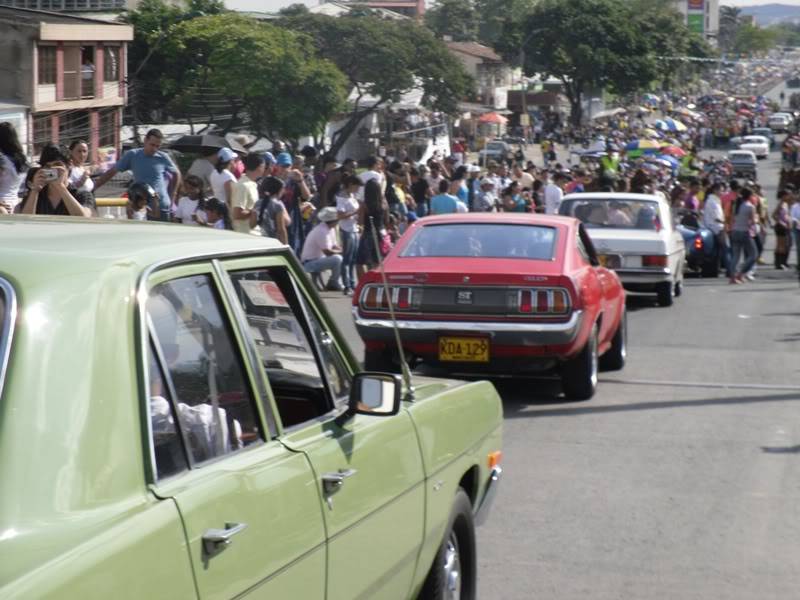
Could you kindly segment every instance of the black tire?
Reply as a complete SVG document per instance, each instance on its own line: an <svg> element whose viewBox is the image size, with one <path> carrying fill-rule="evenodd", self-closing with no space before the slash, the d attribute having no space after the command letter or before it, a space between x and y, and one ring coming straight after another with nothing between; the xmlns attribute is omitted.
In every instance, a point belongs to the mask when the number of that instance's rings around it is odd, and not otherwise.
<svg viewBox="0 0 800 600"><path fill-rule="evenodd" d="M475 531L471 502L463 489L459 488L455 496L447 528L444 537L417 600L443 600L451 598L461 600L474 600L476 596L476 583L477 577ZM457 564L453 562L453 551L458 560Z"/></svg>
<svg viewBox="0 0 800 600"><path fill-rule="evenodd" d="M621 370L625 365L627 354L627 312L623 307L623 312L620 323L612 339L611 346L607 352L600 357L599 365L601 370L608 371L612 371Z"/></svg>
<svg viewBox="0 0 800 600"><path fill-rule="evenodd" d="M702 267L701 274L703 278L717 278L719 275L719 259L714 259L703 262Z"/></svg>
<svg viewBox="0 0 800 600"><path fill-rule="evenodd" d="M675 282L674 287L674 297L680 297L682 294L683 288L683 284L682 280L680 281Z"/></svg>
<svg viewBox="0 0 800 600"><path fill-rule="evenodd" d="M364 360L364 370L369 372L390 373L398 374L402 371L398 360L394 360L394 356L387 351L375 351L371 352L365 349Z"/></svg>
<svg viewBox="0 0 800 600"><path fill-rule="evenodd" d="M674 292L673 283L671 282L663 282L656 285L656 289L657 297L659 305L666 307L673 305Z"/></svg>
<svg viewBox="0 0 800 600"><path fill-rule="evenodd" d="M561 374L562 389L567 398L573 400L588 400L595 394L599 364L597 352L597 326L595 325L585 346L575 358L567 361L562 365Z"/></svg>

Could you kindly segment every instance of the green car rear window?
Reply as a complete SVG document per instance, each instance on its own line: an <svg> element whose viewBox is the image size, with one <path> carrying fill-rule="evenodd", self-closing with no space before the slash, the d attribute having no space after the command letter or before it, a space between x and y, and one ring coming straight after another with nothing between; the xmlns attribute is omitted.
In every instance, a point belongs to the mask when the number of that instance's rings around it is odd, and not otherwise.
<svg viewBox="0 0 800 600"><path fill-rule="evenodd" d="M2 394L8 360L15 317L15 303L13 290L9 283L0 278L0 396Z"/></svg>

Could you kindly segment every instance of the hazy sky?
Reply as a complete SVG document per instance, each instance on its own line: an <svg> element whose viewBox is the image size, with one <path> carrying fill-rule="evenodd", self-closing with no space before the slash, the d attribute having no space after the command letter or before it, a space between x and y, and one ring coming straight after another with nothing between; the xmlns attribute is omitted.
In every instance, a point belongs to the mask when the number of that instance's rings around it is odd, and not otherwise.
<svg viewBox="0 0 800 600"><path fill-rule="evenodd" d="M311 6L319 4L319 0L225 0L225 3L228 8L239 10L249 10L267 12L271 12L276 11L283 7L299 2ZM779 3L793 5L800 5L800 0L721 0L720 4L726 5L749 6L771 3Z"/></svg>

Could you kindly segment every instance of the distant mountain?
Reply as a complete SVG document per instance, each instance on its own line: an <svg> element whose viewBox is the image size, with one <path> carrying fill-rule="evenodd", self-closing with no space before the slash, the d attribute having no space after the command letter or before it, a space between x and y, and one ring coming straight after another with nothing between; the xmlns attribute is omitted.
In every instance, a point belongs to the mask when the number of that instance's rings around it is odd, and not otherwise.
<svg viewBox="0 0 800 600"><path fill-rule="evenodd" d="M743 15L752 15L755 19L758 25L765 26L773 25L783 21L800 21L800 6L777 3L776 3L740 8Z"/></svg>

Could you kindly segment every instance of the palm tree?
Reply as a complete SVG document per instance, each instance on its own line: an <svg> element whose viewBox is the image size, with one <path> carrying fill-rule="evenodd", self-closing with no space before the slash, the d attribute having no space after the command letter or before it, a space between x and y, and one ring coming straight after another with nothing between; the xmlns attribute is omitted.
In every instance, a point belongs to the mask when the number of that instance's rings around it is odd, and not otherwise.
<svg viewBox="0 0 800 600"><path fill-rule="evenodd" d="M730 51L733 46L737 31L742 23L741 22L742 10L737 7L724 5L720 7L720 20L718 38L719 47L724 51Z"/></svg>

